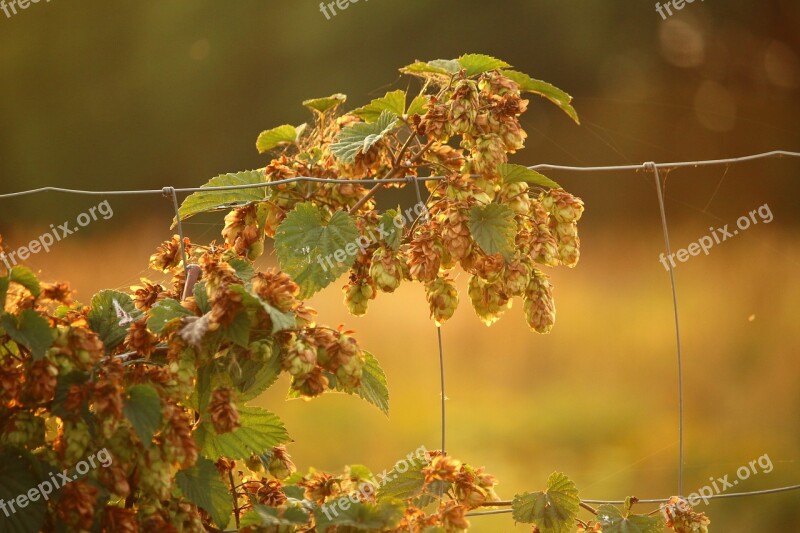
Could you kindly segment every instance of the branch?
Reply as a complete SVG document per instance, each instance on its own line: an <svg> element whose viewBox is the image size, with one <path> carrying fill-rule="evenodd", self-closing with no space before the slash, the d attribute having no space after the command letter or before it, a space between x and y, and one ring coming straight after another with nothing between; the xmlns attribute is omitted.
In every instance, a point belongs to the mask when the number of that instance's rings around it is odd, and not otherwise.
<svg viewBox="0 0 800 533"><path fill-rule="evenodd" d="M366 195L359 200L349 211L350 214L354 214L384 186L380 181L388 179L394 178L399 171L405 168L395 165L395 167L386 174L373 188L368 191ZM416 154L410 159L409 163L412 165L418 161L424 154L428 148L435 142L431 140Z"/></svg>

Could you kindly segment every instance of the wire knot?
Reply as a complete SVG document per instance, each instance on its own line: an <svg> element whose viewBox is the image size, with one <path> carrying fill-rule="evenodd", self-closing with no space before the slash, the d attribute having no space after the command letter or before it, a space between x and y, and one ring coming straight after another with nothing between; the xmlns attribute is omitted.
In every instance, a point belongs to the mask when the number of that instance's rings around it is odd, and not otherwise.
<svg viewBox="0 0 800 533"><path fill-rule="evenodd" d="M168 186L162 188L162 195L165 197L170 197L174 195L175 191L174 187Z"/></svg>

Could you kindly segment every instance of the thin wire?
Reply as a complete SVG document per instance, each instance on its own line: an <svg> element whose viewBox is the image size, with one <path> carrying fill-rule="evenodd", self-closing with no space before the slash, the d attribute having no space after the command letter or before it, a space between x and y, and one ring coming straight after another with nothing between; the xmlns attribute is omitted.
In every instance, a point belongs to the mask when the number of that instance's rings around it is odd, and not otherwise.
<svg viewBox="0 0 800 533"><path fill-rule="evenodd" d="M262 183L225 186L181 188L173 189L178 193L185 193L204 192L258 188L298 182L304 182L375 185L379 183L386 184L409 182L407 177L380 179L340 179L299 176L290 178ZM800 158L800 152L777 150L769 152L735 158L679 162L657 163L650 163L661 169L723 165L776 157L789 157ZM1 194L0 199L9 198L44 192L58 192L74 194L95 195L127 195L150 194L163 194L164 189L118 190L106 191L93 191L55 187L48 187ZM538 164L527 168L534 170L560 170L578 172L591 172L633 170L643 170L645 166L640 164L601 166L570 166L546 164ZM428 176L424 177L414 177L420 181L439 181L446 178L443 176Z"/></svg>
<svg viewBox="0 0 800 533"><path fill-rule="evenodd" d="M670 260L665 262L668 266L672 293L676 340L677 354L679 421L679 465L678 469L679 475L678 494L683 496L684 478L683 468L684 462L684 416L683 393L682 358L681 340L677 293L675 276L671 260L672 256L661 181L657 166L651 162L644 165L653 170L665 244L667 254Z"/></svg>
<svg viewBox="0 0 800 533"><path fill-rule="evenodd" d="M446 455L446 407L445 384L445 375L443 349L443 344L442 340L441 327L437 325L437 331L439 351L440 375L441 405L441 450L443 455Z"/></svg>
<svg viewBox="0 0 800 533"><path fill-rule="evenodd" d="M783 487L747 492L718 494L707 496L706 499L716 499L744 497L763 495L793 491L800 489L800 484ZM583 503L598 505L625 505L625 500L599 500L583 499ZM513 509L493 509L495 510L472 512L465 516L478 516L511 513ZM667 502L670 498L662 498L660 499L638 499L636 503L643 504L658 504ZM504 501L502 502L493 502L494 505L511 505L512 501Z"/></svg>

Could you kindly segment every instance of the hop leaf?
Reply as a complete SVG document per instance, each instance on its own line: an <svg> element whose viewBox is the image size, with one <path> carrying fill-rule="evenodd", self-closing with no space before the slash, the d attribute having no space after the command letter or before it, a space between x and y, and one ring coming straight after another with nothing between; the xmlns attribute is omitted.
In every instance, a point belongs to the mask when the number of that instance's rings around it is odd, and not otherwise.
<svg viewBox="0 0 800 533"><path fill-rule="evenodd" d="M338 135L337 142L331 145L330 149L336 157L345 163L352 164L358 153L365 153L378 142L394 129L398 122L398 117L393 113L383 110L375 123L357 123L344 128Z"/></svg>
<svg viewBox="0 0 800 533"><path fill-rule="evenodd" d="M550 475L545 490L531 494L527 493L515 496L512 504L513 518L519 522L535 524L542 533L569 533L572 529L573 523L579 511L580 500L578 496L578 491L573 482L563 474L557 472Z"/></svg>
<svg viewBox="0 0 800 533"><path fill-rule="evenodd" d="M319 208L310 203L301 203L290 213L278 228L275 238L275 248L281 269L288 273L301 288L300 298L306 298L327 286L350 268L355 260L355 256L344 253L346 245L354 243L360 234L352 218L343 211L336 212L327 224L323 224L323 215ZM327 262L325 258L334 255L345 256L343 263L335 261Z"/></svg>
<svg viewBox="0 0 800 533"><path fill-rule="evenodd" d="M18 321L16 317L7 313L3 315L0 325L13 340L27 347L31 350L34 360L40 359L44 356L46 351L53 343L53 336L48 321L32 309L26 309L21 312Z"/></svg>
<svg viewBox="0 0 800 533"><path fill-rule="evenodd" d="M205 510L210 514L218 528L225 528L229 520L231 509L231 496L214 463L207 459L200 457L195 465L191 468L177 472L175 479L177 484L184 496L191 502Z"/></svg>
<svg viewBox="0 0 800 533"><path fill-rule="evenodd" d="M149 448L153 437L156 431L160 426L162 421L161 402L155 389L149 385L136 385L129 389L129 398L125 401L123 412L130 421L140 440L145 448Z"/></svg>
<svg viewBox="0 0 800 533"><path fill-rule="evenodd" d="M511 70L504 70L500 73L518 83L522 92L531 92L546 98L555 104L560 108L579 125L580 123L577 113L574 108L570 105L572 98L569 94L546 82L534 79L528 75L523 73Z"/></svg>
<svg viewBox="0 0 800 533"><path fill-rule="evenodd" d="M201 191L193 193L184 200L179 209L179 216L184 220L199 213L245 206L255 202L261 202L269 197L268 187L252 187L240 189ZM254 185L265 182L265 177L262 169L224 174L211 179L202 188L244 185ZM175 220L172 227L176 225Z"/></svg>
<svg viewBox="0 0 800 533"><path fill-rule="evenodd" d="M287 124L263 131L258 137L256 142L256 146L259 153L264 153L280 145L295 143L305 126L297 127Z"/></svg>
<svg viewBox="0 0 800 533"><path fill-rule="evenodd" d="M347 100L347 96L339 92L328 97L317 98L306 100L301 104L308 108L323 114L328 111L336 108L343 104Z"/></svg>
<svg viewBox="0 0 800 533"><path fill-rule="evenodd" d="M488 256L500 253L508 261L513 254L515 234L517 229L513 209L503 204L492 203L485 206L474 206L470 212L469 227L473 238Z"/></svg>
<svg viewBox="0 0 800 533"><path fill-rule="evenodd" d="M561 188L559 184L540 173L523 166L514 164L504 163L499 166L499 171L504 183L512 183L523 182L535 185L557 189Z"/></svg>
<svg viewBox="0 0 800 533"><path fill-rule="evenodd" d="M490 56L481 54L464 54L457 60L461 68L465 70L468 77L475 76L493 70L501 69L511 67L508 63Z"/></svg>
<svg viewBox="0 0 800 533"><path fill-rule="evenodd" d="M380 118L381 114L385 111L401 116L405 113L406 95L405 91L401 90L397 90L388 93L384 96L373 100L367 105L352 111L352 114L357 116L369 123L374 122Z"/></svg>
<svg viewBox="0 0 800 533"><path fill-rule="evenodd" d="M597 511L597 517L602 529L603 533L659 533L663 532L664 522L659 516L629 515L625 515L617 508L611 505L601 505Z"/></svg>

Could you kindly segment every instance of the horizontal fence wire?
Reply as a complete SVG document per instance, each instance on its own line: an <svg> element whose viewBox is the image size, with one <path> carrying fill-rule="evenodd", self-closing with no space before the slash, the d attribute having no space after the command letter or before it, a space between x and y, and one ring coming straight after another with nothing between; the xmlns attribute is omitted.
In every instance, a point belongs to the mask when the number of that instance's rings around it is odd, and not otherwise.
<svg viewBox="0 0 800 533"><path fill-rule="evenodd" d="M56 187L45 187L9 193L0 194L0 199L16 197L46 192L56 192L87 195L131 195L158 194L167 196L173 191L177 193L189 193L256 188L299 182L308 182L342 184L362 184L366 185L389 184L418 181L438 181L446 178L443 176L407 177L380 179L342 179L299 176L295 177L255 184L207 187L173 188L126 190L94 191ZM786 157L800 158L800 152L778 150L735 158L692 161L603 166L570 166L547 164L540 164L529 166L530 170L553 170L577 172L595 172L641 170L647 170L654 165L658 169L666 169L734 164L762 159Z"/></svg>
<svg viewBox="0 0 800 533"><path fill-rule="evenodd" d="M444 180L445 176L411 176L381 179L343 179L300 176L261 183L225 186L178 188L167 186L157 189L95 191L55 187L45 187L9 193L0 194L0 199L12 198L47 192L54 192L83 195L137 195L158 194L171 199L176 212L176 218L180 229L181 219L178 213L177 193L191 193L258 188L300 182L339 184L387 185L392 184ZM659 194L661 186L658 180L658 171L663 169L692 168L734 164L772 158L800 158L800 152L777 150L768 152L739 157L722 159L659 163L649 162L639 164L596 166L572 166L548 164L539 164L526 167L532 170L550 170L582 173L620 171L653 171L656 175ZM777 488L756 491L710 495L707 499L746 497L786 492L800 489L799 484ZM511 508L469 512L467 517L503 514L512 512ZM604 504L615 505L626 504L621 500L604 500L584 499L581 503L600 505ZM442 446L444 449L444 378L442 365ZM636 500L642 504L661 504L667 502L669 498ZM512 506L512 501L486 502L485 507ZM680 484L682 487L682 462L681 460ZM440 354L441 358L441 334L439 330ZM681 451L683 437L681 428ZM659 200L663 210L663 200ZM682 413L680 415L682 427Z"/></svg>

